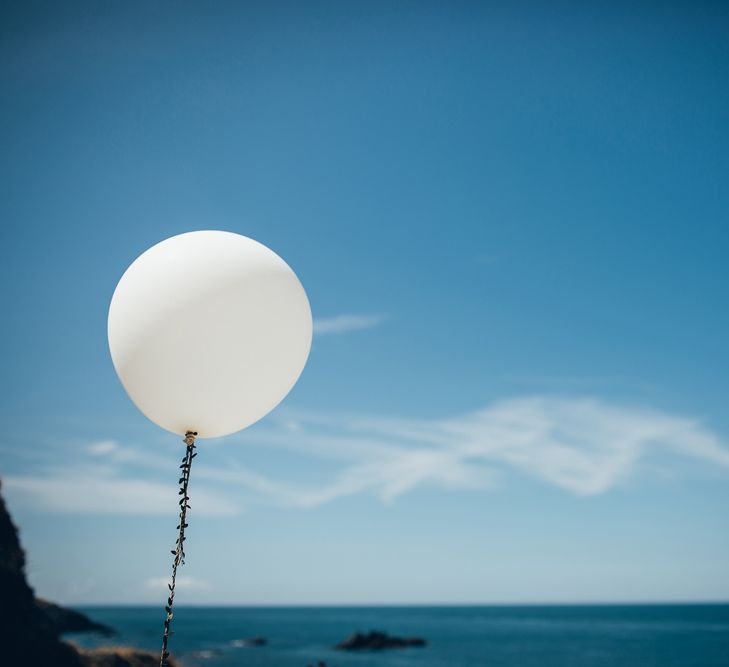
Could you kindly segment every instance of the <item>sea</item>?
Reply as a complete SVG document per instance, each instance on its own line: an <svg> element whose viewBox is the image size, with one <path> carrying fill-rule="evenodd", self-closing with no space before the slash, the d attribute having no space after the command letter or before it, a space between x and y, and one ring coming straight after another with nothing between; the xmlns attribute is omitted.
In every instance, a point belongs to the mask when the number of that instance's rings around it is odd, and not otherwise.
<svg viewBox="0 0 729 667"><path fill-rule="evenodd" d="M729 667L729 604L634 605L345 607L176 607L170 646L172 654L185 667L320 667L424 667ZM110 639L90 634L75 634L67 638L83 646L128 645L159 651L164 614L160 607L80 607L92 619L115 628L119 633ZM425 638L426 646L381 651L343 652L332 647L356 631L380 630L394 636ZM267 640L264 646L248 646L246 639L261 636Z"/></svg>

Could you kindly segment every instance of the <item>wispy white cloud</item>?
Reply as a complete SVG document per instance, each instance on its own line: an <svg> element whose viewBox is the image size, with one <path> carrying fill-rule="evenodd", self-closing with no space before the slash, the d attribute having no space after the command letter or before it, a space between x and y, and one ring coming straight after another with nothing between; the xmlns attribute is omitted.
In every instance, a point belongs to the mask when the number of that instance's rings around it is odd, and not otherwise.
<svg viewBox="0 0 729 667"><path fill-rule="evenodd" d="M89 453L96 456L103 456L117 451L119 447L118 442L114 440L102 440L92 443L88 448Z"/></svg>
<svg viewBox="0 0 729 667"><path fill-rule="evenodd" d="M580 495L593 495L605 492L624 481L635 472L640 460L655 453L662 448L714 464L729 468L729 452L716 437L695 420L675 416L659 411L613 405L593 398L566 399L562 398L535 397L501 402L462 418L439 422L436 431L452 443L450 449L456 456L474 461L490 462L517 469L543 481Z"/></svg>
<svg viewBox="0 0 729 667"><path fill-rule="evenodd" d="M316 335L338 334L342 333L373 328L379 325L384 319L384 315L380 314L368 315L344 314L328 318L318 319L314 320L313 330Z"/></svg>
<svg viewBox="0 0 729 667"><path fill-rule="evenodd" d="M368 417L335 418L300 415L296 430L283 429L262 435L268 442L329 459L346 461L336 479L316 490L290 494L288 500L300 506L316 505L343 496L370 490L387 502L417 486L427 484L447 488L469 489L491 486L513 470L577 495L594 495L607 492L637 473L642 460L666 451L729 470L729 449L697 420L672 415L665 412L617 405L594 398L559 398L540 396L501 401L476 412L445 420L403 420Z"/></svg>
<svg viewBox="0 0 729 667"><path fill-rule="evenodd" d="M274 447L290 451L292 456L318 459L319 483L305 481L287 466L266 475L230 460L224 467L199 462L194 471L193 512L202 515L228 516L239 513L242 503L256 502L288 507L311 508L354 494L370 493L387 504L417 487L463 490L495 489L508 483L510 473L514 472L579 496L599 495L660 467L681 473L683 466L676 466L677 457L689 458L729 474L729 449L699 421L661 411L614 404L596 398L532 397L498 401L480 410L447 419L396 419L373 416L348 416L289 412L281 420L236 437L251 447ZM176 486L148 479L151 474L168 481L171 467L168 458L134 446L110 446L94 443L86 451L87 460L71 467L49 469L42 475L12 475L4 478L5 489L31 506L48 512L169 515L177 498ZM144 469L144 480L135 474Z"/></svg>
<svg viewBox="0 0 729 667"><path fill-rule="evenodd" d="M176 510L177 487L172 484L112 475L106 470L58 468L41 475L10 475L3 478L3 489L9 496L38 511L65 514L102 514L159 515L168 516ZM239 506L222 495L199 487L195 494L195 512L201 515L216 516L229 516L239 513Z"/></svg>

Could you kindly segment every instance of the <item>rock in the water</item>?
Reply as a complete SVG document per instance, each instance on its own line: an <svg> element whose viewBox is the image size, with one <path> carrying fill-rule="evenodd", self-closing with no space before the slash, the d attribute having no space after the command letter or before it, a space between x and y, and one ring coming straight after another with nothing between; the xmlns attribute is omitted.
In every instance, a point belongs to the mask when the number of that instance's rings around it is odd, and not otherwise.
<svg viewBox="0 0 729 667"><path fill-rule="evenodd" d="M370 631L368 634L357 632L338 644L334 647L341 650L374 650L391 649L411 647L421 647L426 645L426 641L418 637L411 637L403 638L390 636L383 632L379 631Z"/></svg>
<svg viewBox="0 0 729 667"><path fill-rule="evenodd" d="M242 647L247 647L262 646L267 645L267 639L263 637L257 636L256 637L234 640L231 645L237 648Z"/></svg>
<svg viewBox="0 0 729 667"><path fill-rule="evenodd" d="M80 612L71 609L65 608L51 602L37 598L36 603L41 610L50 620L58 634L81 632L93 632L108 636L115 634L113 629L102 624L96 623Z"/></svg>

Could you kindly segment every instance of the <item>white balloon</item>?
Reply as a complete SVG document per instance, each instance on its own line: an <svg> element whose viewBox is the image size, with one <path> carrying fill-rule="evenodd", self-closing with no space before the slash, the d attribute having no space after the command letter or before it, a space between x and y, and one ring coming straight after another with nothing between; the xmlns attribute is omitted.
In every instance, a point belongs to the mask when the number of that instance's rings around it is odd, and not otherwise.
<svg viewBox="0 0 729 667"><path fill-rule="evenodd" d="M147 250L132 263L119 281L111 301L108 319L108 337L112 360L122 385L138 408L153 422L177 434L196 430L201 438L228 435L253 424L273 409L291 390L304 368L310 350L312 335L312 315L306 294L294 271L277 255L262 244L241 235L220 231L196 231L168 238Z"/></svg>

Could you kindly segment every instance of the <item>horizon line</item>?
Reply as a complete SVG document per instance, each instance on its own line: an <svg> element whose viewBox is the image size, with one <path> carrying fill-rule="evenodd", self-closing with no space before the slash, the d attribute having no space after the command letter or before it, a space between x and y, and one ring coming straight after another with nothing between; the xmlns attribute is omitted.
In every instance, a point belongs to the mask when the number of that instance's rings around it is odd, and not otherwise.
<svg viewBox="0 0 729 667"><path fill-rule="evenodd" d="M414 603L401 602L395 603L232 603L178 603L177 608L248 608L253 609L272 608L287 609L296 608L309 609L320 608L324 609L343 608L458 608L485 607L603 607L626 606L680 606L729 605L729 599L695 599L691 600L667 600L663 601L649 600L623 601L573 601L551 602L436 602ZM160 607L158 603L144 602L135 603L131 602L68 602L60 606L99 607L146 607L153 608Z"/></svg>

